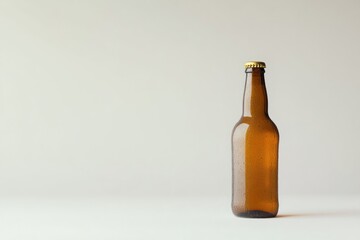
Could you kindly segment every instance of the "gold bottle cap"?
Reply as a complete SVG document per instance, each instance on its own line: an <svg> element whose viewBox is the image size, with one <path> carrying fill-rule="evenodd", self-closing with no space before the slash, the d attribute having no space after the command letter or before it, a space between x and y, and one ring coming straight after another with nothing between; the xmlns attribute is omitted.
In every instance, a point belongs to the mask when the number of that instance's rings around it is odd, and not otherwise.
<svg viewBox="0 0 360 240"><path fill-rule="evenodd" d="M250 61L245 63L245 68L266 68L266 66L265 62L255 61Z"/></svg>

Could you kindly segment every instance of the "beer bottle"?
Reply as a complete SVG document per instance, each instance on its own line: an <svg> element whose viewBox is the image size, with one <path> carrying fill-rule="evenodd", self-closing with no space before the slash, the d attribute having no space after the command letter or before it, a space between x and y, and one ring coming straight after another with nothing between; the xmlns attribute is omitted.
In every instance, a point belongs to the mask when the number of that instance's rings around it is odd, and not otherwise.
<svg viewBox="0 0 360 240"><path fill-rule="evenodd" d="M235 126L232 133L232 211L236 216L254 218L261 218L276 217L278 210L278 154L279 134L276 126L270 118L268 114L268 101L264 75L266 66L264 62L248 62L245 64L246 80L243 101L243 113L241 119Z"/></svg>

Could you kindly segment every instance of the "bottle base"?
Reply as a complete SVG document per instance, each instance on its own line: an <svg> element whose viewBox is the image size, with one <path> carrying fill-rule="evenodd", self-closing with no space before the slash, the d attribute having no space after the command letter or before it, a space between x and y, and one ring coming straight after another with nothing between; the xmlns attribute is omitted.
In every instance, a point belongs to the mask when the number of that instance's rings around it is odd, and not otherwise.
<svg viewBox="0 0 360 240"><path fill-rule="evenodd" d="M239 213L235 213L235 215L239 217L250 218L271 218L276 217L276 214L271 213L259 210L252 210L248 211Z"/></svg>

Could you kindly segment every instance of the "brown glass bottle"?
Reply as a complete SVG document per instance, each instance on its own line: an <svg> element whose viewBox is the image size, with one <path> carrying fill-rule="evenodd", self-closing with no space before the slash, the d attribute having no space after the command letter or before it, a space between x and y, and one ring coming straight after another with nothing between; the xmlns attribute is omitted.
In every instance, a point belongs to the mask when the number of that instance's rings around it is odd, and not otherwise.
<svg viewBox="0 0 360 240"><path fill-rule="evenodd" d="M264 74L265 63L261 62L249 62L245 64L246 71L246 81L243 102L243 113L239 122L235 125L232 135L232 171L233 176L232 181L232 210L235 215L242 217L259 218L276 217L278 210L278 154L279 134L276 126L269 117L268 112L268 102Z"/></svg>

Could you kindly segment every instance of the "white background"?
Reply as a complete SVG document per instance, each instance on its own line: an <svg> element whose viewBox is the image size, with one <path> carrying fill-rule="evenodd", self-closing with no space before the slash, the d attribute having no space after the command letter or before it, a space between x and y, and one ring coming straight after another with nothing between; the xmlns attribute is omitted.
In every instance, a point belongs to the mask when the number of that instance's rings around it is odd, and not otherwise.
<svg viewBox="0 0 360 240"><path fill-rule="evenodd" d="M249 60L261 60L267 63L266 80L269 98L269 113L280 130L280 194L360 194L359 132L360 46L360 1L130 1L11 1L1 0L0 11L1 34L0 39L0 121L1 125L0 180L0 194L9 196L42 195L80 196L93 195L148 196L225 196L230 202L231 184L231 158L230 137L232 128L241 116L244 79L243 63Z"/></svg>

